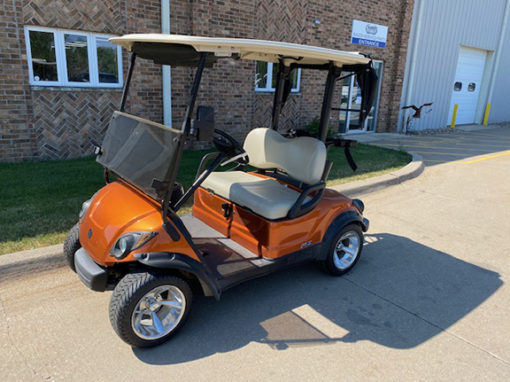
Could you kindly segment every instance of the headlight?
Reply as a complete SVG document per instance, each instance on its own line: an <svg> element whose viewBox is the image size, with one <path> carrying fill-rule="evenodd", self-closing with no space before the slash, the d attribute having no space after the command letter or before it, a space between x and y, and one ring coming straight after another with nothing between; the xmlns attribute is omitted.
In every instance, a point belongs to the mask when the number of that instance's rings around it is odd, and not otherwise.
<svg viewBox="0 0 510 382"><path fill-rule="evenodd" d="M79 214L79 220L82 220L85 214L90 206L92 199L90 199L86 201L82 204L81 210Z"/></svg>
<svg viewBox="0 0 510 382"><path fill-rule="evenodd" d="M130 252L144 245L154 237L157 235L157 232L131 232L121 236L117 241L110 251L110 254L118 259L121 259L128 255Z"/></svg>
<svg viewBox="0 0 510 382"><path fill-rule="evenodd" d="M90 199L83 202L80 213L79 214L79 220L81 221L91 204L93 200L97 193L96 191Z"/></svg>

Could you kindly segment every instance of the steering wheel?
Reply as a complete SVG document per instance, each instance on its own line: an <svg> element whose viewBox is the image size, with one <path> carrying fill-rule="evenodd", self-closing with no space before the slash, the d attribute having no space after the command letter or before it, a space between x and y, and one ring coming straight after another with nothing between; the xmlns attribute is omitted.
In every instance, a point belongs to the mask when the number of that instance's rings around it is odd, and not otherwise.
<svg viewBox="0 0 510 382"><path fill-rule="evenodd" d="M248 163L248 156L246 152L241 145L237 140L227 133L219 129L215 129L214 131L216 135L213 139L213 143L218 150L226 155L230 159L226 161L221 164L223 166L227 164L232 162L236 162L244 164Z"/></svg>

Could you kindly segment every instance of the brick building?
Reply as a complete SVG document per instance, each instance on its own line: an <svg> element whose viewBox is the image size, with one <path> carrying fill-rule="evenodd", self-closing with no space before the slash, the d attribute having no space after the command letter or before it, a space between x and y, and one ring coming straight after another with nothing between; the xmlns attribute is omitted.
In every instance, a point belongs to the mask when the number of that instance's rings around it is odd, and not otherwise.
<svg viewBox="0 0 510 382"><path fill-rule="evenodd" d="M160 32L162 27L162 1L138 0L106 0L101 2L51 0L2 0L0 10L0 162L75 157L91 154L95 143L100 142L111 115L120 102L122 78L127 71L128 55L106 41L109 36L130 33ZM377 105L366 126L356 126L356 116L343 112L332 113L333 125L345 130L359 129L394 132L397 124L414 0L348 0L340 2L333 0L212 0L170 0L170 33L277 40L367 53L375 60L381 79ZM271 80L272 68L249 62L232 62L222 61L214 70L206 69L201 86L202 92L196 104L214 107L217 127L228 130L241 140L251 128L269 124L272 97ZM162 68L140 59L136 67L126 111L157 122L163 122ZM302 128L320 113L325 74L304 71L295 78L295 87L283 111L282 128ZM183 68L171 68L171 119L174 126L180 126L191 84L192 70ZM362 20L389 27L385 49L351 44L352 20ZM346 102L356 104L356 84L346 81L337 85L335 108Z"/></svg>

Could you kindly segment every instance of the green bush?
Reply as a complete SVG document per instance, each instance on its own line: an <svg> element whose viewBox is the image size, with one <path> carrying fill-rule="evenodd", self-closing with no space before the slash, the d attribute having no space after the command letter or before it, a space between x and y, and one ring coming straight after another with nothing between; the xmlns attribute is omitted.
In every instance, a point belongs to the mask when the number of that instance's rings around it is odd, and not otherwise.
<svg viewBox="0 0 510 382"><path fill-rule="evenodd" d="M312 136L317 137L319 133L320 120L319 117L316 117L310 122L302 129ZM333 125L330 123L327 136L328 138L332 138L337 132Z"/></svg>

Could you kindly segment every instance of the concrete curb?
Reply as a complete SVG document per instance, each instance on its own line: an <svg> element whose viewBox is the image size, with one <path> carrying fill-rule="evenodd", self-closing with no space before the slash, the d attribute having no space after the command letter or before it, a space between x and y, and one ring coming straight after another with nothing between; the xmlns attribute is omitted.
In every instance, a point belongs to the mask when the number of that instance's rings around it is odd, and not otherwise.
<svg viewBox="0 0 510 382"><path fill-rule="evenodd" d="M55 245L32 250L28 250L2 255L0 257L0 282L20 277L32 273L40 272L63 266L65 262L63 255L63 251L62 244ZM412 160L409 164L395 172L376 177L335 186L329 187L348 196L353 197L375 191L392 185L399 184L405 181L416 177L422 173L424 169L423 159L420 155L409 152L412 156Z"/></svg>
<svg viewBox="0 0 510 382"><path fill-rule="evenodd" d="M28 274L41 272L63 266L65 262L63 255L63 248L61 244L51 246L1 255L0 258L0 283L8 280L17 278Z"/></svg>
<svg viewBox="0 0 510 382"><path fill-rule="evenodd" d="M372 192L393 185L399 184L405 181L419 176L424 170L424 164L421 156L412 152L408 153L412 155L412 160L409 164L394 172L375 177L334 186L329 187L350 197L354 197Z"/></svg>

